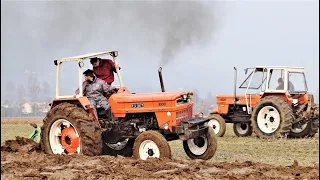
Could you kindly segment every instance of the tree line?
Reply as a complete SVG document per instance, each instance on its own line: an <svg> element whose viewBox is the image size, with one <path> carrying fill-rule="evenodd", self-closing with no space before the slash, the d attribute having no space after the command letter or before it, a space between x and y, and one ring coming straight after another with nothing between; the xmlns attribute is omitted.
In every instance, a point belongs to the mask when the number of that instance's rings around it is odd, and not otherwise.
<svg viewBox="0 0 320 180"><path fill-rule="evenodd" d="M23 108L23 104L29 102L45 102L48 104L52 99L52 91L51 87L47 81L41 81L39 78L37 73L31 72L26 72L25 74L24 83L15 84L13 81L6 81L5 92L1 98L1 117L20 117L26 115L22 112ZM44 114L41 112L41 108L39 105L30 103L32 104L32 112L29 116L40 116Z"/></svg>

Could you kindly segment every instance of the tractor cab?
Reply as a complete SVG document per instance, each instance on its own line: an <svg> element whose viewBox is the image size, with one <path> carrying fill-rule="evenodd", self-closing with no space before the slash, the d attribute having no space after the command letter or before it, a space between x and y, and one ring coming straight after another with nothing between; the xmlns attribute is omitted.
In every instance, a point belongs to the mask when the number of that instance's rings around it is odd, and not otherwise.
<svg viewBox="0 0 320 180"><path fill-rule="evenodd" d="M254 96L258 95L262 98L269 94L283 94L292 101L297 101L293 98L299 96L306 94L308 90L305 76L304 72L304 68L300 67L293 67L271 66L258 66L254 68L245 68L245 74L249 74L242 84L241 84L239 88L245 89L245 98L248 109L248 113L250 114L250 110L253 106L250 100ZM250 93L253 89L256 93Z"/></svg>
<svg viewBox="0 0 320 180"><path fill-rule="evenodd" d="M248 76L239 88L252 89L258 90L261 95L265 93L276 93L299 94L305 94L308 90L304 72L304 68L296 67L269 67L262 67L248 68L244 70L246 75L250 69L251 71Z"/></svg>

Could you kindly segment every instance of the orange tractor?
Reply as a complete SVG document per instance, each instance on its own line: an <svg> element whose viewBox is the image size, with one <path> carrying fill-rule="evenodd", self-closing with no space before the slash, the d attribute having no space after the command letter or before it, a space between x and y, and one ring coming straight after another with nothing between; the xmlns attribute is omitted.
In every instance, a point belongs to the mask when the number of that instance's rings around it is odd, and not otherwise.
<svg viewBox="0 0 320 180"><path fill-rule="evenodd" d="M41 146L44 152L50 154L82 154L91 156L104 154L111 155L133 156L136 158L144 160L148 158L171 158L171 151L168 141L177 140L179 139L183 141L183 147L187 155L192 159L202 159L206 160L213 157L217 148L217 140L214 131L205 124L211 119L198 117L193 117L192 112L193 109L192 92L164 92L161 68L159 70L159 74L162 92L134 94L130 92L128 88L124 87L118 67L116 70L120 84L111 95L106 95L112 108L106 112L102 107L96 107L97 112L90 104L88 98L84 96L82 90L75 98L72 96L60 96L59 92L60 76L60 67L62 63L71 62L77 62L79 67L79 89L82 89L82 69L85 60L90 58L110 55L115 63L118 51L106 52L96 53L55 60L54 63L57 67L56 96L51 105L51 108L44 119L41 129Z"/></svg>
<svg viewBox="0 0 320 180"><path fill-rule="evenodd" d="M252 71L239 88L245 89L245 95L236 95L237 71L235 67L234 95L219 95L216 97L217 103L217 108L210 113L210 118L212 118L207 124L213 128L217 136L221 137L225 134L226 128L226 123L233 123L233 130L237 137L249 136L254 132L259 138L286 137L300 138L313 136L318 132L319 124L318 107L315 106L313 95L308 93L307 85L304 72L304 68L296 67L282 67L260 66L258 67L245 69L245 75L250 70Z"/></svg>

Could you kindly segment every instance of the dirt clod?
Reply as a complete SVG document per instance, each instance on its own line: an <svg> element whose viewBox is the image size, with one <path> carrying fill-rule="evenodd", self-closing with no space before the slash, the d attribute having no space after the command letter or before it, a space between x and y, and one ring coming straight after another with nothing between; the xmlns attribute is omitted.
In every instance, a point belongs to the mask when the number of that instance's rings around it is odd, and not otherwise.
<svg viewBox="0 0 320 180"><path fill-rule="evenodd" d="M196 179L200 178L207 179L291 179L299 178L304 179L319 179L319 166L306 167L300 166L275 166L262 163L246 162L208 162L185 160L152 159L143 161L132 158L119 158L111 156L96 156L72 155L67 156L57 155L52 155L36 152L26 153L18 150L6 150L1 152L1 179L21 179L25 178L32 179ZM13 141L18 144L24 144L25 140Z"/></svg>
<svg viewBox="0 0 320 180"><path fill-rule="evenodd" d="M236 180L253 179L319 179L319 164L313 166L307 167L302 166L295 160L292 165L286 166L276 166L268 164L248 161L240 162L215 162L211 160L207 161L199 160L189 160L181 158L173 159L149 159L145 161L129 158L109 156L96 156L72 155L52 155L44 154L41 150L39 144L29 139L16 136L16 140L10 140L6 141L4 146L1 147L1 179L94 179L232 179Z"/></svg>
<svg viewBox="0 0 320 180"><path fill-rule="evenodd" d="M25 152L23 153L38 151L36 152L40 152L41 151L40 144L39 144L34 141L33 140L22 137L17 136L16 139L17 140L9 140L5 141L5 145L3 146L1 146L1 151L12 152Z"/></svg>

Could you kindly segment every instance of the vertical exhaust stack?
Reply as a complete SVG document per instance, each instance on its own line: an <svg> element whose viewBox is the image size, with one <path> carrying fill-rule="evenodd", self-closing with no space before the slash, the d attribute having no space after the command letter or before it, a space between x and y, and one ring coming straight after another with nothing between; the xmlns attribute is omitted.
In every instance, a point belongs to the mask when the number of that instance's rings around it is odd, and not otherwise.
<svg viewBox="0 0 320 180"><path fill-rule="evenodd" d="M161 91L164 92L165 92L164 84L163 81L162 72L162 68L161 66L158 70L159 78L161 87Z"/></svg>
<svg viewBox="0 0 320 180"><path fill-rule="evenodd" d="M236 96L237 82L237 70L235 66L234 69L234 107L235 105L238 100L238 98Z"/></svg>

